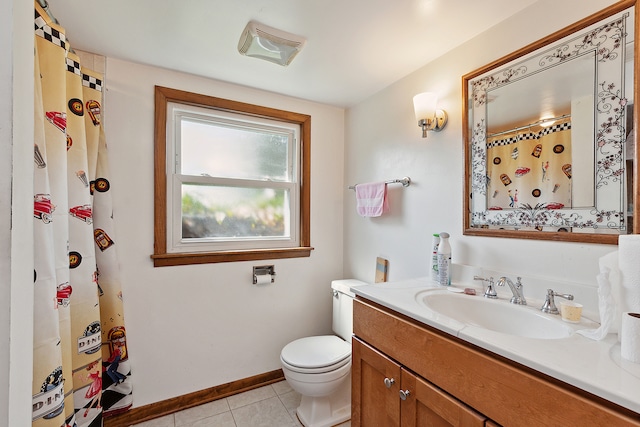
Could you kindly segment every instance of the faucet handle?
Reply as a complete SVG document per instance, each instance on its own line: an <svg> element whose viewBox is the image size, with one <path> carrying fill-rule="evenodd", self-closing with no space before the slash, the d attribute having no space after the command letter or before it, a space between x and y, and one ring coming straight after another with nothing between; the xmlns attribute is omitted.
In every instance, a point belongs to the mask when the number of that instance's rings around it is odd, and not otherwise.
<svg viewBox="0 0 640 427"><path fill-rule="evenodd" d="M474 276L474 280L480 280L484 282L488 282L487 288L484 293L484 297L486 298L497 299L498 297L494 287L494 279L493 277L485 278L478 276Z"/></svg>
<svg viewBox="0 0 640 427"><path fill-rule="evenodd" d="M515 295L511 298L510 302L514 304L525 305L527 305L526 299L525 299L523 291L523 285L521 281L521 277L517 276L516 279L515 287L516 291L516 295Z"/></svg>
<svg viewBox="0 0 640 427"><path fill-rule="evenodd" d="M547 289L547 293L544 304L541 308L541 311L552 314L559 314L559 310L556 308L554 297L557 296L570 300L574 299L573 295L569 294L561 294L556 292L551 289Z"/></svg>

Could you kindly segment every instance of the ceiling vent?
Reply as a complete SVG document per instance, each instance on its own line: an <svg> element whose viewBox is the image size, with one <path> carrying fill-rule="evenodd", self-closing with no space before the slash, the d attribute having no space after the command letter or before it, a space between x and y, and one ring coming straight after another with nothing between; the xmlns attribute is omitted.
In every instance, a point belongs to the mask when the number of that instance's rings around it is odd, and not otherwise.
<svg viewBox="0 0 640 427"><path fill-rule="evenodd" d="M238 51L244 55L261 59L284 66L288 66L305 44L306 40L302 37L289 33L258 23L254 21L250 21L245 28L240 38L238 45Z"/></svg>

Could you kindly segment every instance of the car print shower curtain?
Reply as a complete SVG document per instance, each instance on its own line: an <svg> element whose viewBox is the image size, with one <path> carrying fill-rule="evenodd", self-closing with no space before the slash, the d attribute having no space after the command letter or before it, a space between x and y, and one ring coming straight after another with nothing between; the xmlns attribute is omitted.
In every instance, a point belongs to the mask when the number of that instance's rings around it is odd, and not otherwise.
<svg viewBox="0 0 640 427"><path fill-rule="evenodd" d="M63 28L53 23L45 11L35 1L35 62L34 85L35 90L34 193L34 356L32 393L33 399L33 426L101 426L103 417L127 410L132 405L132 391L115 241L106 144L101 115L103 76L82 67L77 56L70 51Z"/></svg>
<svg viewBox="0 0 640 427"><path fill-rule="evenodd" d="M572 207L572 166L571 125L570 119L564 119L535 132L531 130L504 132L499 136L487 138L487 168L489 203L489 209L515 209L536 206L552 209L559 209L563 207Z"/></svg>

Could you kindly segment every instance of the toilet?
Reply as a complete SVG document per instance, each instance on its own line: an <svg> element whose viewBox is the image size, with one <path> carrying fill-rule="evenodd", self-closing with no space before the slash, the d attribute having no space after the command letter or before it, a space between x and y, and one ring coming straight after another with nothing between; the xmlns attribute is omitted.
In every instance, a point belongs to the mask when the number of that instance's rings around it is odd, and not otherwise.
<svg viewBox="0 0 640 427"><path fill-rule="evenodd" d="M355 296L350 287L368 284L357 280L333 280L331 286L333 293L333 330L336 335L315 336L298 339L286 345L281 352L282 369L286 380L291 387L301 395L301 402L296 411L299 420L306 427L330 427L351 419L351 342L353 330L353 300Z"/></svg>

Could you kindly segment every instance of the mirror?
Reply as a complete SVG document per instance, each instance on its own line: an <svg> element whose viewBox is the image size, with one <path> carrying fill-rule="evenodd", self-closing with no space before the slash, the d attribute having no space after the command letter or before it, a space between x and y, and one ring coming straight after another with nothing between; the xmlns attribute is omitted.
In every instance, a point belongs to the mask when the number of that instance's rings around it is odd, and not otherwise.
<svg viewBox="0 0 640 427"><path fill-rule="evenodd" d="M571 26L463 76L465 177L464 234L472 235L617 244L618 236L638 230L637 189L637 155L634 129L639 118L632 105L638 89L634 84L637 60L634 56L635 0L622 1Z"/></svg>

